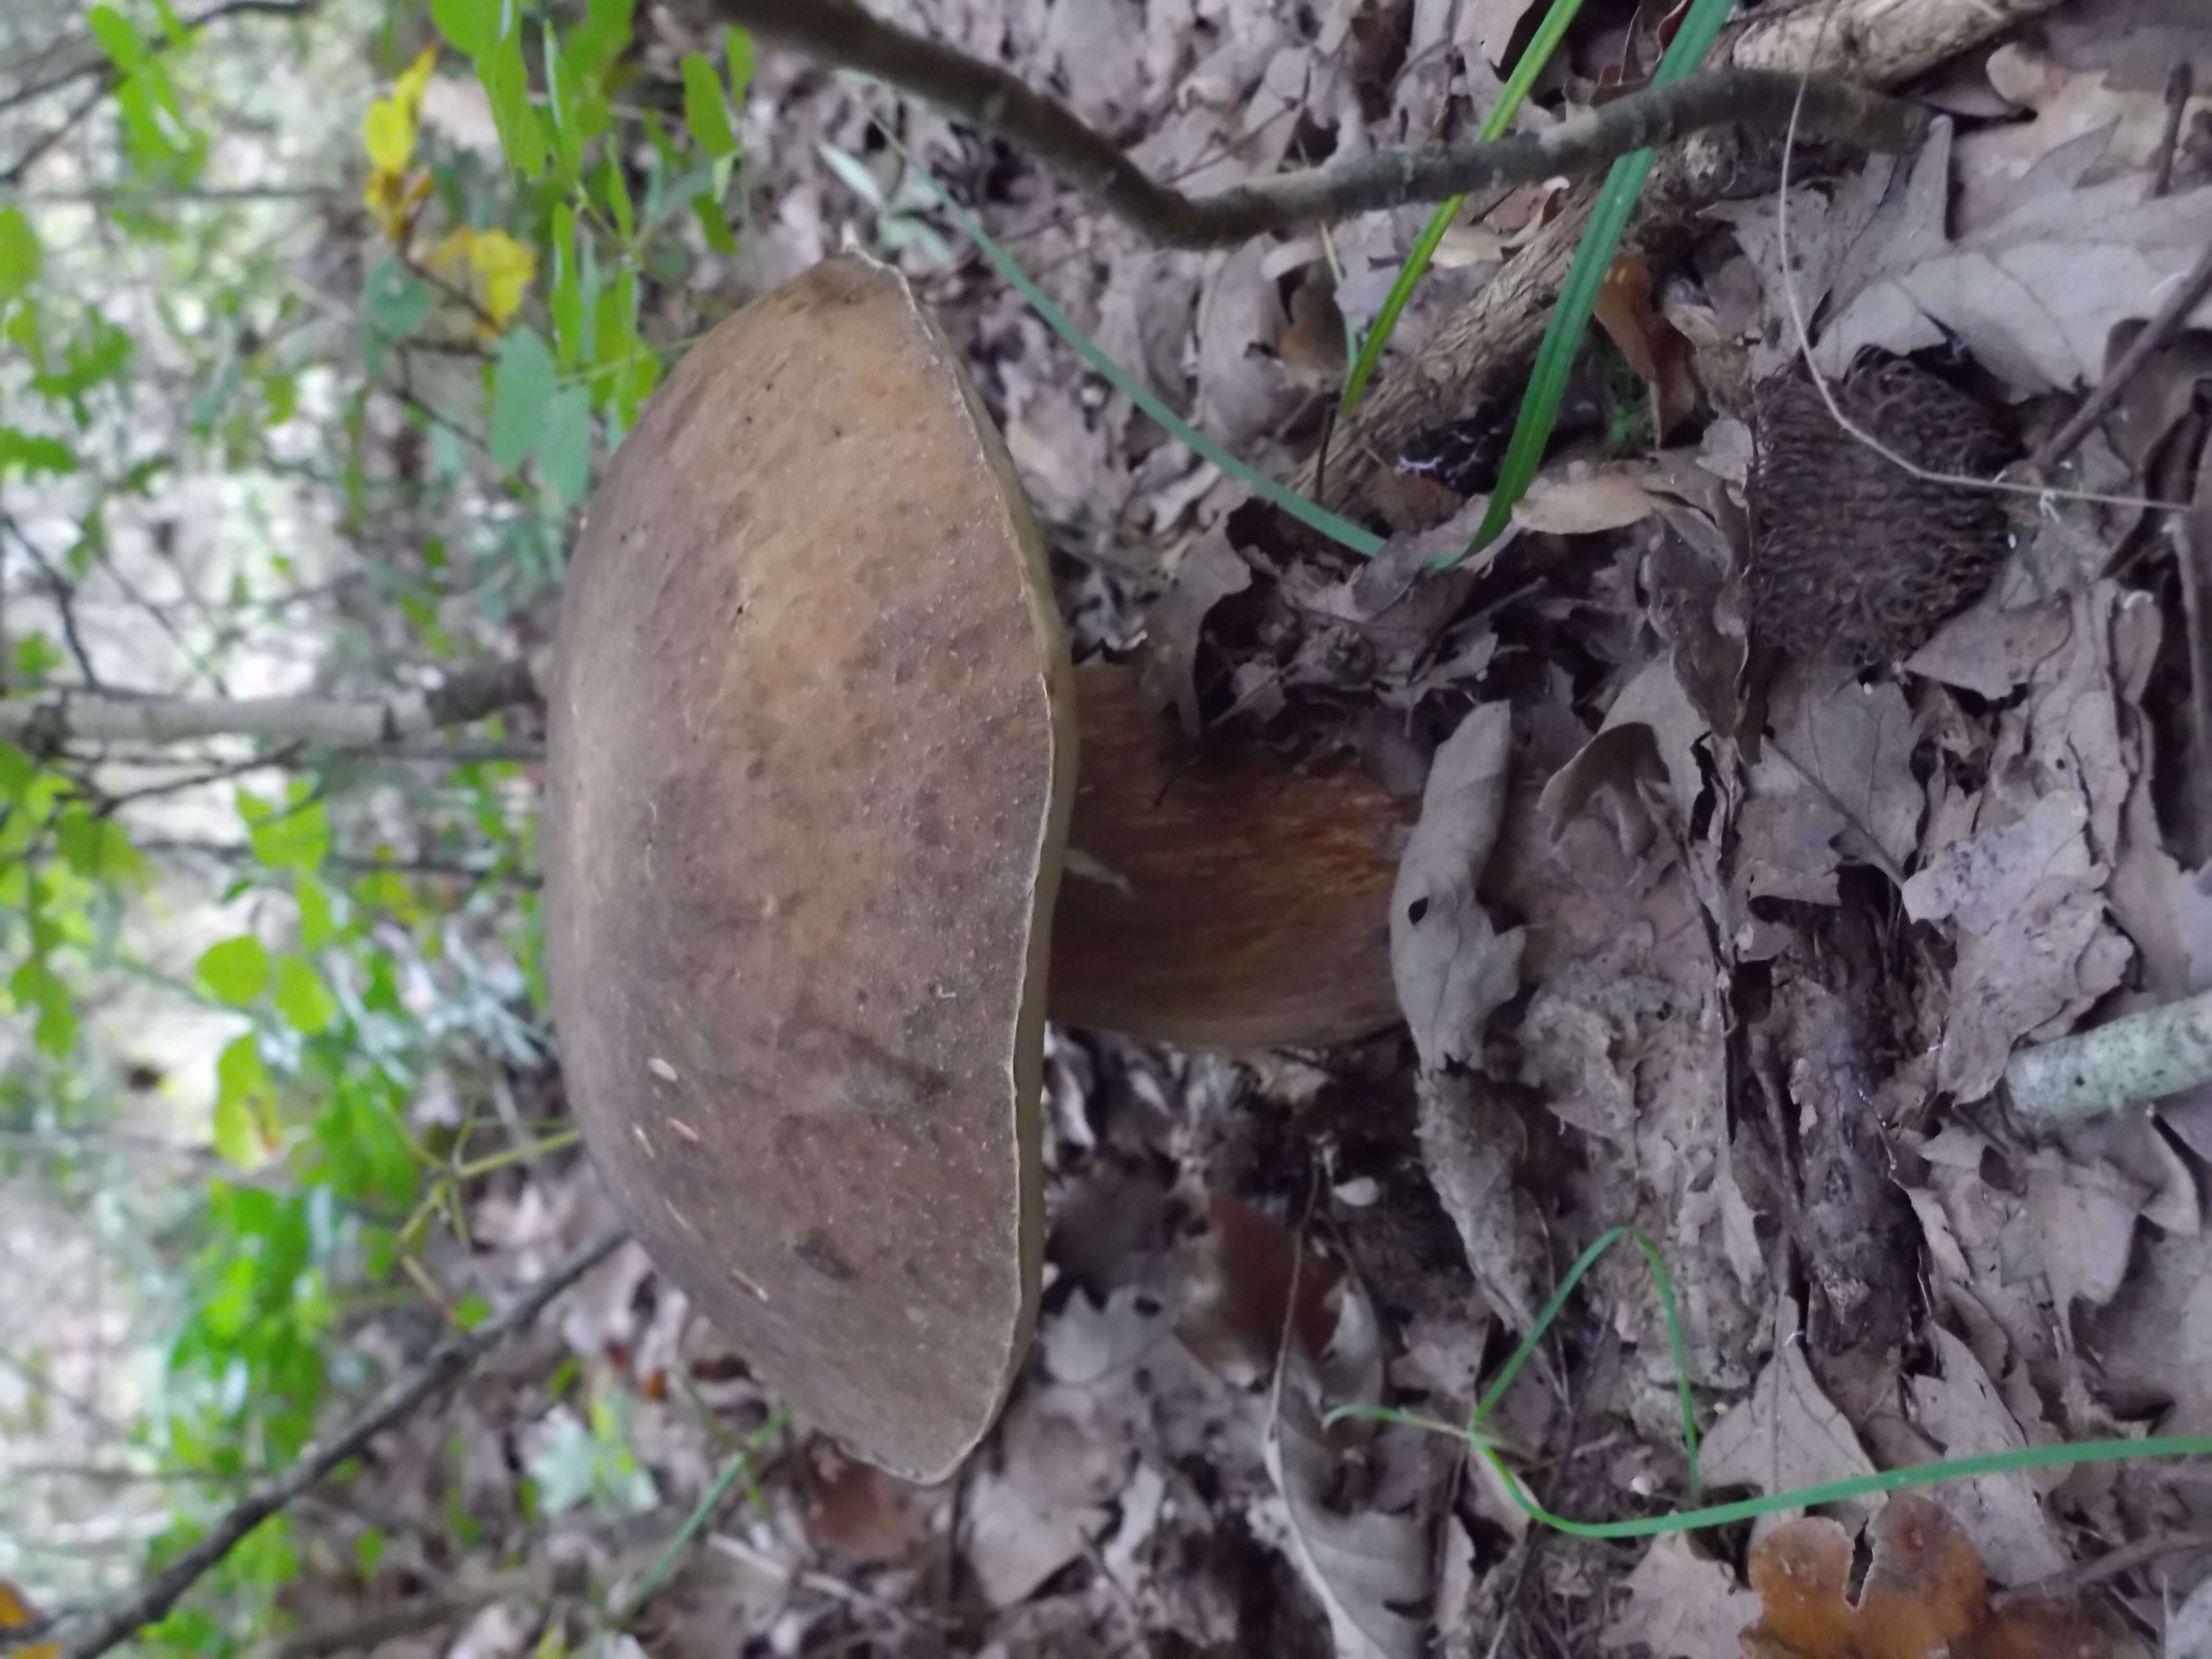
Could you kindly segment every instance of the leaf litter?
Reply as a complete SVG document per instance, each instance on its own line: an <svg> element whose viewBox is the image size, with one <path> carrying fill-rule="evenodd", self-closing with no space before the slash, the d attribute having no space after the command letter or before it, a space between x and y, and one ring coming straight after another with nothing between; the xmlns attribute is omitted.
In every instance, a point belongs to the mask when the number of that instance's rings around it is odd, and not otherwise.
<svg viewBox="0 0 2212 1659"><path fill-rule="evenodd" d="M2057 499L2009 507L2004 568L1902 662L1762 662L1749 622L1757 385L1795 360L1771 188L1711 207L1684 258L1616 273L1609 343L1591 348L1516 536L1468 570L1422 574L1480 514L1510 409L1468 409L1387 463L1413 527L1371 568L1312 547L1066 358L1012 294L916 238L892 249L961 343L1042 519L1079 649L1149 652L1148 682L1193 740L1264 744L1296 763L1348 748L1407 799L1410 830L1389 921L1408 1030L1326 1056L1179 1057L1102 1036L1055 1034L1049 1067L1048 1280L1035 1352L989 1443L948 1492L915 1493L787 1432L639 1626L654 1654L846 1651L1630 1654L2078 1653L2154 1650L2212 1558L2179 1551L2017 1616L1992 1591L2061 1578L2139 1539L2212 1528L2212 1483L2181 1465L2003 1475L1744 1529L1624 1547L1548 1537L1448 1439L1322 1421L1328 1406L1364 1399L1464 1422L1484 1377L1582 1249L1613 1224L1638 1224L1667 1259L1681 1309L1705 1491L1727 1497L2062 1437L2212 1428L2212 1265L2199 1207L2212 1135L2175 1103L2125 1127L2032 1142L2007 1118L1996 1079L2014 1046L2212 983L2211 829L2189 824L2189 660L2169 518ZM1908 353L2029 446L2118 359L2116 344L2212 237L2212 158L2188 122L2167 197L2147 200L2145 135L2176 58L2212 84L2202 17L2158 0L2073 0L1957 69L1954 123L1905 161L1801 155L1789 264L1823 372ZM875 9L1044 81L1188 188L1472 126L1530 9L1510 0L878 0ZM1296 330L1333 258L1334 304L1364 324L1425 216L1411 210L1212 256L1149 248L1031 169L908 106L901 137L973 202L1060 306L1167 400L1280 477L1315 452L1328 396ZM547 1431L515 1381L574 1361L574 1422L626 1390L629 1455L671 1512L692 1501L773 1404L636 1257L592 1279L562 1324L366 1465L358 1495L426 1519L350 1596L390 1595L441 1567L447 1502L502 1540L530 1535L514 1471ZM1660 1513L1690 1491L1665 1319L1626 1253L1593 1273L1489 1425L1549 1508L1592 1518ZM765 56L746 125L777 186L723 298L734 300L878 228L883 211L811 161L823 143L863 159L887 101ZM2169 345L2077 460L2072 479L2137 494L2203 435L2201 332ZM542 1266L605 1206L581 1169L507 1183L472 1217L489 1272ZM1551 187L1476 207L1486 240L1417 294L1385 374L1493 276L1560 198ZM609 1487L556 1526L587 1573L642 1571Z"/></svg>

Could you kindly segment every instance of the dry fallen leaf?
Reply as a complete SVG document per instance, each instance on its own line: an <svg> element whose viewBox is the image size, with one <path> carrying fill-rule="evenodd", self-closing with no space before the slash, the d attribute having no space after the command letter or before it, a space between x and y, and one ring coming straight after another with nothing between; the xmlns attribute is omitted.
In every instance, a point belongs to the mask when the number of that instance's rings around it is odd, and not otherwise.
<svg viewBox="0 0 2212 1659"><path fill-rule="evenodd" d="M1392 901L1390 952L1398 995L1425 1068L1479 1058L1489 1015L1517 991L1522 936L1519 929L1498 934L1475 892L1494 842L1510 777L1513 722L1509 704L1479 705L1437 750L1425 793L1422 813L1407 842Z"/></svg>
<svg viewBox="0 0 2212 1659"><path fill-rule="evenodd" d="M1719 1420L1699 1447L1698 1469L1707 1487L1750 1486L1770 1494L1873 1473L1874 1468L1850 1423L1821 1390L1804 1358L1801 1344L1785 1344L1761 1373L1751 1395ZM1871 1507L1866 1499L1835 1505L1836 1511L1863 1518Z"/></svg>
<svg viewBox="0 0 2212 1659"><path fill-rule="evenodd" d="M1526 530L1564 535L1590 533L1620 528L1651 515L1661 505L1633 469L1620 466L1593 467L1576 463L1535 479L1514 511L1514 520Z"/></svg>
<svg viewBox="0 0 2212 1659"><path fill-rule="evenodd" d="M1683 1535L1657 1538L1622 1586L1626 1599L1599 1638L1607 1650L1641 1644L1659 1659L1739 1659L1743 1651L1739 1635L1759 1612L1758 1596L1736 1587L1734 1572L1719 1562L1695 1554Z"/></svg>
<svg viewBox="0 0 2212 1659"><path fill-rule="evenodd" d="M1862 349L1878 346L1902 355L1955 339L1991 372L2026 394L2073 387L2100 378L2111 329L2127 319L2147 316L2194 263L2212 230L2212 185L2147 201L2141 174L2082 186L2078 181L2092 161L2079 143L2051 154L2021 180L2010 209L1993 222L1953 240L1946 232L1951 141L1949 122L1941 118L1904 184L1893 191L1845 262L1835 288L1836 311L1814 349L1823 372L1840 374ZM2199 325L2212 323L2212 301L2191 314Z"/></svg>
<svg viewBox="0 0 2212 1659"><path fill-rule="evenodd" d="M2072 70L2028 40L2011 40L1990 53L1985 70L1991 86L2009 103L2034 112L2033 120L1991 125L1957 140L1958 199L1954 223L1964 233L1987 222L2011 204L2021 181L2045 155L2068 143L2101 134L2103 169L2144 168L2154 161L2166 122L2166 100L2160 85L2125 87L2106 70ZM2192 112L2212 112L2212 87L2199 86L2189 106Z"/></svg>
<svg viewBox="0 0 2212 1659"><path fill-rule="evenodd" d="M1946 1488L1946 1505L1997 1581L2010 1586L2034 1582L2063 1571L2070 1559L2043 1510L2040 1494L2031 1475L2023 1472L1981 1477ZM1965 1342L1939 1326L1930 1330L1942 1374L1911 1378L1907 1385L1914 1420L1948 1457L1957 1458L2016 1450L2027 1445L2027 1436L1986 1371Z"/></svg>
<svg viewBox="0 0 2212 1659"><path fill-rule="evenodd" d="M1322 1425L1324 1389L1319 1366L1293 1347L1278 1379L1275 1413L1266 1443L1266 1466L1285 1504L1293 1557L1328 1614L1337 1659L1417 1659L1435 1586L1428 1522L1417 1506L1393 1510L1376 1506L1364 1493L1355 1492L1349 1505L1340 1507L1342 1490L1340 1443ZM1380 1370L1378 1346L1373 1354L1334 1354L1330 1369ZM1380 1333L1369 1322L1358 1340L1372 1346Z"/></svg>

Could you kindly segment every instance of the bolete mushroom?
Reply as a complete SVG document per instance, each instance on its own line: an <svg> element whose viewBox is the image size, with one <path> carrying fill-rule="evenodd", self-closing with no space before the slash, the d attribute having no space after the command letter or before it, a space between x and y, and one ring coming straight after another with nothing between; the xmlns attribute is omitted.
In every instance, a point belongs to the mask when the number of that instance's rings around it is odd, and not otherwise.
<svg viewBox="0 0 2212 1659"><path fill-rule="evenodd" d="M1352 769L1298 773L1263 756L1184 769L1128 670L1071 666L1042 547L1007 454L951 348L894 270L849 254L830 260L720 324L674 371L614 459L592 503L565 592L552 700L544 836L548 969L573 1109L620 1208L659 1266L792 1403L862 1456L912 1479L946 1474L987 1429L1027 1346L1040 1277L1039 1127L1042 1023L1051 1015L1200 1047L1332 1042L1395 1020L1386 946L1397 805Z"/></svg>

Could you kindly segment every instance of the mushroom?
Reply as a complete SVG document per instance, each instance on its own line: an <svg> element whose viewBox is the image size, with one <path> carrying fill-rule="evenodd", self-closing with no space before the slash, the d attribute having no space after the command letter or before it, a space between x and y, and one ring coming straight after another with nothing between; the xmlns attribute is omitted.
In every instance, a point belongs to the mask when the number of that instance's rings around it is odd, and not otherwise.
<svg viewBox="0 0 2212 1659"><path fill-rule="evenodd" d="M725 321L687 356L652 401L595 494L566 585L551 702L544 846L547 967L572 1106L617 1204L659 1266L780 1393L860 1456L914 1480L947 1474L987 1430L1026 1348L1038 1289L1042 1225L1037 1115L1047 1015L1197 1047L1343 1041L1395 1021L1386 939L1398 806L1354 769L1298 772L1267 756L1186 768L1128 669L1071 663L1037 534L1006 451L950 344L894 270L850 253L829 260Z"/></svg>

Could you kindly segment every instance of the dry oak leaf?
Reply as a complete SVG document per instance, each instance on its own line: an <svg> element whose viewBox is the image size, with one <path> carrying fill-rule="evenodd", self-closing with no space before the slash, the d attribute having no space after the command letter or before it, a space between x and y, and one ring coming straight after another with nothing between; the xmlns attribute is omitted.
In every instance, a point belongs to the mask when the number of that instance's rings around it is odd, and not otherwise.
<svg viewBox="0 0 2212 1659"><path fill-rule="evenodd" d="M2100 378L2110 331L2123 321L2147 315L2194 263L2212 230L2212 185L2147 200L2147 178L2136 173L2086 186L2078 181L2097 158L2080 142L2051 152L2021 179L2009 207L2000 217L1954 240L1946 234L1951 142L1950 123L1940 118L1901 187L1895 186L1846 260L1834 289L1835 312L1814 351L1815 362L1827 374L1841 374L1862 349L1878 346L1902 355L1956 338L1988 368L2025 394L2073 387ZM2212 301L2192 313L2197 324L2212 323Z"/></svg>

